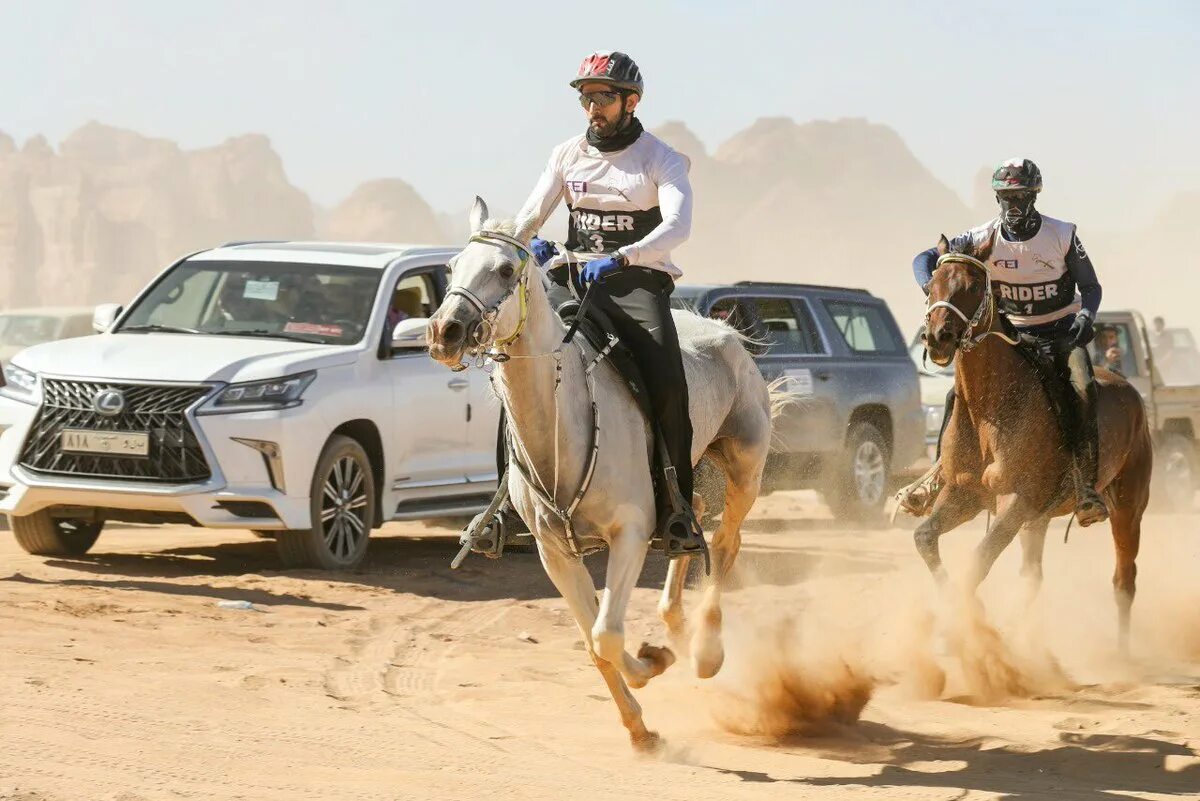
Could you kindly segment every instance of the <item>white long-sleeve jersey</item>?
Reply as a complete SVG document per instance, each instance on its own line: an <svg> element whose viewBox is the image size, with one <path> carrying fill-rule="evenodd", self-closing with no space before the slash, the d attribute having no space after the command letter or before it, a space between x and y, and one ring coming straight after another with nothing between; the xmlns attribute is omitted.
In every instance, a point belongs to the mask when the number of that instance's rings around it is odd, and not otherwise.
<svg viewBox="0 0 1200 801"><path fill-rule="evenodd" d="M671 251L687 240L691 228L692 192L688 176L690 160L650 133L644 131L635 142L623 150L605 153L590 146L581 134L554 148L548 164L517 218L520 230L539 231L564 196L570 213L567 247L576 252L621 253L631 264L661 270L678 279L682 272L671 262Z"/></svg>

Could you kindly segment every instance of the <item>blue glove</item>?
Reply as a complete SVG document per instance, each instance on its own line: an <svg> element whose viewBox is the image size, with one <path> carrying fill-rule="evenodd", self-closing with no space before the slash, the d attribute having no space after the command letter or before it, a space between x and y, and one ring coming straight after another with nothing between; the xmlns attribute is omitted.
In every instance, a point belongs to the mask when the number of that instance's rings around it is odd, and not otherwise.
<svg viewBox="0 0 1200 801"><path fill-rule="evenodd" d="M622 264L615 256L605 256L600 258L589 261L584 268L581 275L581 279L584 284L590 284L598 280L604 276L614 272L621 268Z"/></svg>
<svg viewBox="0 0 1200 801"><path fill-rule="evenodd" d="M543 265L559 252L552 242L534 237L530 244L530 249L539 265Z"/></svg>

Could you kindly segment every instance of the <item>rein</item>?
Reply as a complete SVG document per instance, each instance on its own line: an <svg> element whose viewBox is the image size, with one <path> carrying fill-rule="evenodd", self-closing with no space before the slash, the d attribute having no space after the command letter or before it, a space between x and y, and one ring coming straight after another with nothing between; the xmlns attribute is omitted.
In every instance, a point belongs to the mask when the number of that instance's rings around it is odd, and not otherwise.
<svg viewBox="0 0 1200 801"><path fill-rule="evenodd" d="M480 331L476 331L476 366L481 368L488 359L501 364L510 360L550 358L555 359L554 408L554 449L552 490L538 475L528 450L511 422L513 418L506 393L498 392L508 420L509 459L539 502L562 523L568 548L572 555L580 558L601 548L583 548L574 529L573 516L590 487L598 463L600 431L594 371L609 355L619 341L610 335L608 344L589 362L581 344L576 347L584 373L591 415L588 455L578 490L565 508L558 504L560 407L559 390L562 384L564 346L571 343L574 327L554 350L537 354L509 354L505 349L520 338L528 322L528 264L534 258L528 247L515 238L499 232L487 231L472 235L468 241L499 246L505 244L515 247L522 256L517 283L489 307L466 287L452 287L445 296L457 295L467 300L481 315ZM500 308L515 292L518 298L520 319L513 331L505 337L495 337L496 320ZM465 370L470 365L462 364L456 369Z"/></svg>
<svg viewBox="0 0 1200 801"><path fill-rule="evenodd" d="M970 318L960 309L948 300L938 301L928 304L925 317L926 323L934 310L938 308L947 308L968 325L959 339L957 349L967 352L981 343L989 336L996 336L1011 345L1017 345L1019 341L1000 331L991 330L997 313L990 272L985 264L971 256L959 253L945 253L938 258L936 266L940 268L943 264L958 263L975 267L983 271L985 279L985 295ZM988 329L978 334L973 333L983 320L985 313L989 322Z"/></svg>

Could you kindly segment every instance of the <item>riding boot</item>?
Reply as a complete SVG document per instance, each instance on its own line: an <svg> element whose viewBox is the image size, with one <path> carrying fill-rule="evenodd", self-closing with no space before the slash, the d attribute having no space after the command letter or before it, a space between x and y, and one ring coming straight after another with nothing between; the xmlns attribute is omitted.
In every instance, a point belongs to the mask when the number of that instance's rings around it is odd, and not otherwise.
<svg viewBox="0 0 1200 801"><path fill-rule="evenodd" d="M1072 476L1076 498L1075 513L1077 521L1084 527L1107 520L1109 515L1104 499L1097 490L1099 466L1099 435L1097 413L1097 393L1090 361L1084 348L1075 348L1070 357L1070 375L1073 392L1069 393L1074 401L1075 436L1070 439L1072 458Z"/></svg>

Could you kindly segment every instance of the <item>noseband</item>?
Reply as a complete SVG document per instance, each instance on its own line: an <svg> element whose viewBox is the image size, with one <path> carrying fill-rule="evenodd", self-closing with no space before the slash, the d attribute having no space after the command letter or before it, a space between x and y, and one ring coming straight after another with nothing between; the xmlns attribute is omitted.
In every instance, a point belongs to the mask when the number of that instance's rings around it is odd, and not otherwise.
<svg viewBox="0 0 1200 801"><path fill-rule="evenodd" d="M518 239L499 232L487 231L472 235L468 242L477 242L497 246L510 245L516 248L521 257L517 270L518 275L516 283L493 304L489 307L472 291L464 287L453 287L447 291L446 298L456 295L462 297L480 313L481 321L475 332L475 343L471 350L473 354L499 362L505 361L510 357L502 350L517 340L521 335L526 325L528 316L528 265L533 256L528 247ZM515 291L518 297L519 317L516 327L505 337L496 337L496 322L500 308Z"/></svg>
<svg viewBox="0 0 1200 801"><path fill-rule="evenodd" d="M996 303L992 290L992 281L990 272L985 264L979 260L965 254L957 253L945 253L938 258L936 267L940 268L943 264L958 263L975 267L983 271L985 279L985 295L970 318L960 309L948 300L938 301L928 304L925 319L927 324L931 313L938 308L946 308L968 325L959 338L957 348L966 351L971 350L990 335L995 335L1012 345L1018 344L1016 340L1011 338L1004 333L990 330L996 314ZM974 332L986 315L989 321L989 329L976 334Z"/></svg>

